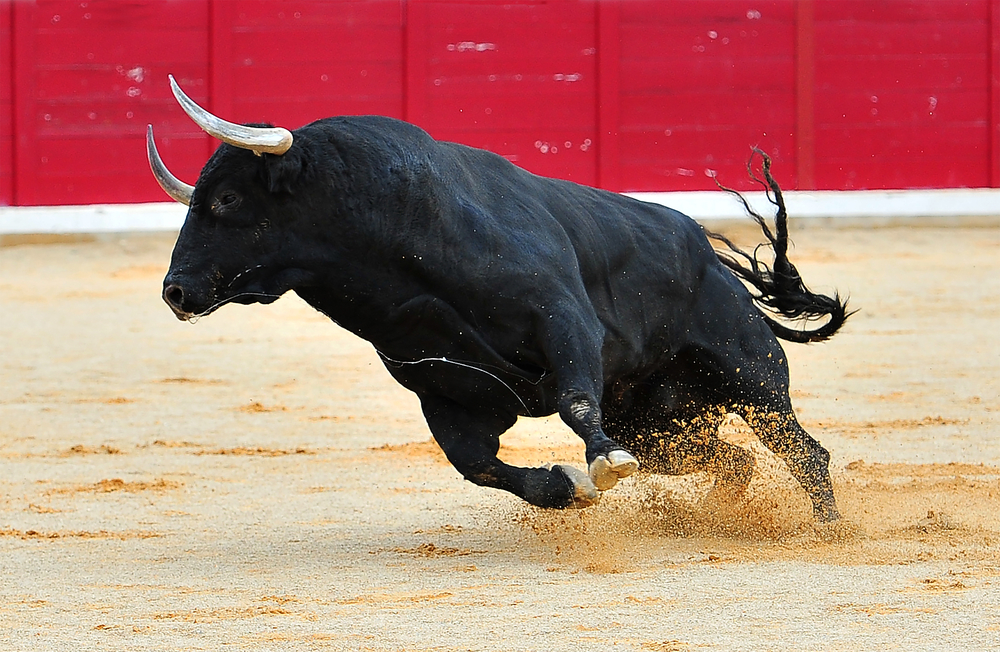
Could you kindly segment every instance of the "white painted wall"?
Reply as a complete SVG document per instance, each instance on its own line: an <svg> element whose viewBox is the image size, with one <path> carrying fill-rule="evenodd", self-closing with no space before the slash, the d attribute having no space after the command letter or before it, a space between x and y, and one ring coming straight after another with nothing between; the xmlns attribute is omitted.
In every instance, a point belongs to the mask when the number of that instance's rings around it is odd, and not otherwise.
<svg viewBox="0 0 1000 652"><path fill-rule="evenodd" d="M869 191L788 191L784 195L790 218L819 218L883 221L918 218L981 218L1000 227L1000 189L946 189L941 190ZM183 222L187 208L177 203L153 203L55 207L0 207L0 234L42 234L177 231ZM731 196L721 191L695 191L691 192L627 193L639 199L668 206L701 221L741 218L745 216L741 205ZM752 207L766 217L773 216L773 210L761 192L743 193Z"/></svg>

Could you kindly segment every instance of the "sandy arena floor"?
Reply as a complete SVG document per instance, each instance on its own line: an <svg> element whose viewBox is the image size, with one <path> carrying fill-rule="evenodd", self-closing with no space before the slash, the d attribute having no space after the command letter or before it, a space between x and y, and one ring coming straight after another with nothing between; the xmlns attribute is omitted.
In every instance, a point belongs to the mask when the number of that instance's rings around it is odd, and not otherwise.
<svg viewBox="0 0 1000 652"><path fill-rule="evenodd" d="M607 494L600 506L579 512L544 512L462 480L431 442L414 397L391 381L370 346L341 330L291 295L268 307L230 306L193 326L178 322L158 297L173 238L161 236L0 248L0 645L5 650L652 650L985 650L1000 648L1000 228L837 228L793 223L794 260L814 289L839 288L859 311L839 336L823 346L788 345L796 407L806 427L830 449L844 524L834 528L814 528L804 493L736 420L726 426L726 438L754 449L761 469L745 505L706 505L707 477L629 479ZM522 421L504 440L503 458L525 465L569 459L582 467L582 447L557 420Z"/></svg>

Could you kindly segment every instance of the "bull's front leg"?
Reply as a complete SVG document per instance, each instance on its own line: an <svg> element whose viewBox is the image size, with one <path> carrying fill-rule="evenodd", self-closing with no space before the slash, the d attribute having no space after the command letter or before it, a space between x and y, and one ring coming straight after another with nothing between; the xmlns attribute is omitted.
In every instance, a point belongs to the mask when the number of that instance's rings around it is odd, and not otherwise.
<svg viewBox="0 0 1000 652"><path fill-rule="evenodd" d="M538 507L555 508L588 507L599 500L598 490L586 473L569 466L555 465L550 468L523 468L506 464L497 457L500 435L512 426L516 420L516 415L503 413L475 412L446 398L421 394L421 405L430 430L452 465L468 480L477 485L503 489Z"/></svg>
<svg viewBox="0 0 1000 652"><path fill-rule="evenodd" d="M639 464L636 458L615 441L605 435L601 427L600 401L595 393L574 389L567 389L560 392L558 403L560 417L585 443L589 477L598 490L603 491L613 488L620 479L630 476L638 469Z"/></svg>
<svg viewBox="0 0 1000 652"><path fill-rule="evenodd" d="M636 458L603 432L600 406L603 389L603 366L601 356L601 343L603 328L596 324L588 328L580 326L581 320L565 319L559 323L554 319L550 324L547 356L557 375L558 395L557 403L560 418L585 442L589 476L598 490L605 491L615 486L619 480L635 473L640 465Z"/></svg>

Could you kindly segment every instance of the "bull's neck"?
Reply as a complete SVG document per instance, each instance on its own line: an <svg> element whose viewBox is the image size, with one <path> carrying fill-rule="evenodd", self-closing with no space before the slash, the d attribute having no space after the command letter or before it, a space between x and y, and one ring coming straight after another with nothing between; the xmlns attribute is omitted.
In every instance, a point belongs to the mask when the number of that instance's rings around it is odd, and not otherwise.
<svg viewBox="0 0 1000 652"><path fill-rule="evenodd" d="M315 286L296 288L296 293L311 306L345 329L364 339L376 343L388 335L392 302L376 296L365 293L360 293L348 286L334 286L319 287Z"/></svg>

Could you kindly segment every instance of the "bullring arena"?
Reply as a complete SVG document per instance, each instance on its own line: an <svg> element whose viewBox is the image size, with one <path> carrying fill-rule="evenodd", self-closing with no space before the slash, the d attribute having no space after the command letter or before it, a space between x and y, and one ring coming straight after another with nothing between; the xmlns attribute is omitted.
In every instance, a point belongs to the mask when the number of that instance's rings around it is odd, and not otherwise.
<svg viewBox="0 0 1000 652"><path fill-rule="evenodd" d="M998 650L1000 639L1000 0L555 0L537 1L259 0L0 0L0 652L157 650L587 652ZM185 207L168 202L147 165L147 128L173 178L171 197L185 203L218 142L174 100L170 75L197 105L226 121L297 128L330 116L378 115L414 123L435 138L488 149L532 173L653 199L696 217L752 252L762 233L712 181L743 191L758 190L744 173L752 146L770 155L789 204L792 261L815 292L848 296L856 315L826 344L786 344L793 404L802 423L831 453L832 483L843 519L820 525L801 486L737 416L726 417L721 436L753 453L757 468L746 495L726 501L709 476L655 477L639 469L585 510L548 511L464 480L433 443L416 398L391 379L372 346L342 330L291 293L271 305L227 306L194 324L177 321L160 296ZM501 459L516 465L585 464L583 445L558 418L520 420L502 439ZM272 170L315 170L344 161L344 177L356 179L368 155L344 160L336 139L318 138L325 156L309 160L308 136L298 150L251 147ZM290 223L316 225L337 212L329 207L379 195L362 188ZM429 148L403 165L373 166L371 178L413 178ZM487 187L493 165L444 176ZM261 207L223 191L218 211ZM509 203L531 205L531 192L500 190ZM171 281L175 308L185 317L183 283ZM256 260L229 280L253 280ZM339 221L334 229L302 240L333 242ZM587 245L585 254L598 257L613 249ZM235 187L207 182L202 194ZM371 213L398 215L383 201ZM374 147L385 138L350 139Z"/></svg>
<svg viewBox="0 0 1000 652"><path fill-rule="evenodd" d="M807 498L788 473L735 417L724 426L725 439L751 449L759 464L748 498L736 505L711 502L707 476L628 478L586 511L545 511L461 480L431 440L414 397L391 380L370 345L341 330L290 294L271 306L230 306L194 325L178 323L158 296L175 234L6 239L0 250L0 549L0 631L4 649L172 650L189 649L372 650L759 650L994 649L1000 645L1000 301L1000 224L993 218L881 225L792 220L793 260L816 290L840 289L859 311L833 341L809 346L787 344L795 407L805 427L831 451L834 484L844 519L834 526L814 525ZM522 421L502 439L501 459L517 464L582 463L582 443L556 419ZM757 242L757 229L725 224L743 245Z"/></svg>

